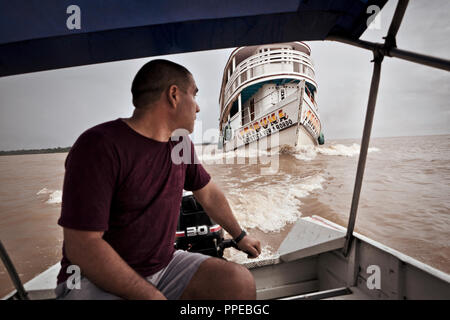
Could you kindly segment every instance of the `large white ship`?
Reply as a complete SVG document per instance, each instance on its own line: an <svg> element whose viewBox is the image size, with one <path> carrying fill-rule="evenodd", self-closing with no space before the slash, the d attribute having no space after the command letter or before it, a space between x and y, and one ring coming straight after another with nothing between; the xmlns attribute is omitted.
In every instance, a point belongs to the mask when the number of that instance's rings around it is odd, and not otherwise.
<svg viewBox="0 0 450 320"><path fill-rule="evenodd" d="M382 8L388 0L302 1L260 1L243 6L241 1L191 1L187 11L182 0L166 0L163 6L157 6L151 1L107 1L91 0L82 2L82 10L92 17L104 17L106 12L109 19L91 19L87 27L82 24L79 5L70 5L66 11L52 1L41 1L39 7L30 1L1 1L0 26L8 26L8 32L0 32L0 78L33 72L153 56L218 49L266 43L280 43L295 39L334 41L371 51L373 55L373 68L358 164L347 227L342 227L320 216L301 217L292 227L274 257L262 257L244 264L255 278L257 299L310 300L357 300L395 300L450 299L450 275L394 249L354 232L378 92L383 58L397 58L450 72L450 60L397 48L396 38L408 5L408 0L399 0L386 35L381 43L359 39L369 25L369 20L380 17L368 12ZM261 141L268 138L261 136L269 127L281 136L291 128L305 133L298 134L294 143L316 144L321 128L316 104L317 86L314 80L314 70L309 57L310 49L299 41L272 46L244 47L234 51L225 69L221 98L221 130L227 148L233 148L229 141L241 141L239 146L250 146L252 136ZM2 244L3 237L0 241L0 256L16 289L1 299L12 300L55 299L56 276L61 268L59 262L24 284ZM208 226L201 222L185 229L184 236L194 229L204 242L206 232L213 233L218 230L216 224ZM257 109L257 94L266 84L279 95L270 94L270 104L261 104L262 109ZM291 114L289 100L296 85L301 96L296 111L300 119ZM436 239L438 245L447 248L448 238ZM419 37L429 37L430 29L417 33ZM14 313L31 309L20 304ZM312 114L316 116L316 129L312 130ZM276 307L270 311L273 318L278 316ZM64 12L74 12L64 21ZM432 96L433 91L424 89L424 93ZM25 234L19 234L22 239L31 239ZM254 99L252 108L249 100L252 95ZM422 219L426 222L427 216L425 211ZM209 238L216 246L218 240ZM38 109L42 100L35 103ZM284 128L279 123L289 123ZM290 140L279 138L282 143ZM382 11L386 17L390 12Z"/></svg>
<svg viewBox="0 0 450 320"><path fill-rule="evenodd" d="M220 95L219 148L223 147L225 151L233 150L246 146L251 146L259 141L260 145L268 149L284 146L311 145L323 144L324 140L317 102L317 86L314 67L310 57L311 51L309 46L302 42L290 42L277 44L241 47L234 50L228 60L224 70Z"/></svg>

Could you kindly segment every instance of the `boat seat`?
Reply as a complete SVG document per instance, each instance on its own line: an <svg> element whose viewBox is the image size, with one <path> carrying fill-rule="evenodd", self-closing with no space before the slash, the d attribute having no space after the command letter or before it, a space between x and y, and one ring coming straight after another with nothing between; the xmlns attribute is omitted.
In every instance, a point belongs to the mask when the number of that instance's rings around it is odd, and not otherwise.
<svg viewBox="0 0 450 320"><path fill-rule="evenodd" d="M278 250L279 256L282 261L287 262L311 256L341 248L343 248L345 241L345 232L334 227L330 224L326 224L326 220L313 217L309 217L299 219L281 245Z"/></svg>

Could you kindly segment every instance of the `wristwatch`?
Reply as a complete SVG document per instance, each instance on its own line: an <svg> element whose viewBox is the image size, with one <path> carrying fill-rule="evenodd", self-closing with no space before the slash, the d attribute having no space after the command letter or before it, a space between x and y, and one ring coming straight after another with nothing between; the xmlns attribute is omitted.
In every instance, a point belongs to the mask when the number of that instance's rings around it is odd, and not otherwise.
<svg viewBox="0 0 450 320"><path fill-rule="evenodd" d="M239 236L232 240L237 244L247 235L247 234L243 229Z"/></svg>

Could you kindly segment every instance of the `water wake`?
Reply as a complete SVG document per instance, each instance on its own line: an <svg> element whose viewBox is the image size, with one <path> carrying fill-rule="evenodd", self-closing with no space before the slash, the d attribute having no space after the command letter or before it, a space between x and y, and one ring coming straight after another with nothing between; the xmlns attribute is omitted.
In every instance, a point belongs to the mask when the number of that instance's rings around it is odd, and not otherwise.
<svg viewBox="0 0 450 320"><path fill-rule="evenodd" d="M51 204L58 204L62 203L62 190L50 190L44 187L44 188L37 192L36 195L48 194L49 195L47 200L46 203Z"/></svg>
<svg viewBox="0 0 450 320"><path fill-rule="evenodd" d="M257 262L261 260L272 259L278 258L280 256L276 253L274 253L274 249L269 245L265 246L261 248L261 254L257 257L259 258L251 259L247 258L247 254L241 251L232 250L234 252L230 252L230 257L227 257L227 259L236 263L240 264L250 262Z"/></svg>
<svg viewBox="0 0 450 320"><path fill-rule="evenodd" d="M299 160L307 161L311 161L315 159L318 154L329 156L338 156L351 157L359 155L361 146L355 143L350 146L348 146L341 144L332 145L324 147L325 146L300 146L292 151L292 155ZM368 149L368 153L381 151L377 148L373 147Z"/></svg>
<svg viewBox="0 0 450 320"><path fill-rule="evenodd" d="M239 149L232 151L224 152L220 150L214 145L204 147L200 146L196 146L196 152L200 161L205 164L231 164L236 163L235 160L241 158L251 158L272 157L281 154L288 154L292 155L299 160L306 161L312 161L320 154L328 156L337 156L352 157L360 154L360 144L353 143L352 145L348 146L342 144L338 144L326 146L300 146L296 147L286 146L282 146L277 150L269 151L259 150L255 148L251 148L247 150ZM372 147L368 149L368 153L381 151L378 148Z"/></svg>
<svg viewBox="0 0 450 320"><path fill-rule="evenodd" d="M278 232L290 223L294 223L301 215L300 207L302 203L300 199L306 197L316 190L322 189L322 185L325 180L321 174L300 179L296 181L294 176L286 175L280 181L273 181L273 183L260 184L256 184L244 190L237 188L229 192L230 196L229 199L232 209L241 225L245 228L257 228L264 232Z"/></svg>

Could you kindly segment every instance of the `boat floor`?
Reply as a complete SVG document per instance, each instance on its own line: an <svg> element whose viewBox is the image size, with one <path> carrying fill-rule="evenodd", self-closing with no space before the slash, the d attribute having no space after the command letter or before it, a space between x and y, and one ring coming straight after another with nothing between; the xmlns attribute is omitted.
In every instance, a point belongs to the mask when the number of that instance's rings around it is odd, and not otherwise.
<svg viewBox="0 0 450 320"><path fill-rule="evenodd" d="M350 287L349 289L351 292L352 293L348 294L332 297L322 299L324 300L373 300L373 298L365 294L362 290L357 287Z"/></svg>
<svg viewBox="0 0 450 320"><path fill-rule="evenodd" d="M374 300L373 298L363 292L360 288L356 287L351 287L349 288L343 287L334 289L315 292L308 294L299 295L280 299L281 300Z"/></svg>

